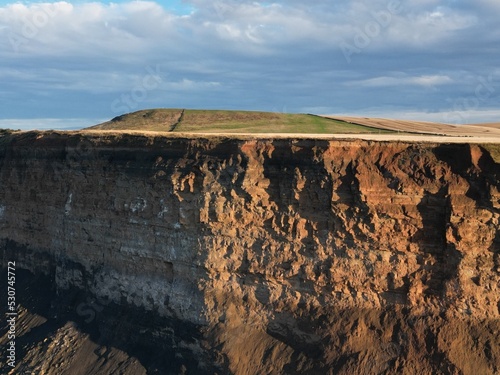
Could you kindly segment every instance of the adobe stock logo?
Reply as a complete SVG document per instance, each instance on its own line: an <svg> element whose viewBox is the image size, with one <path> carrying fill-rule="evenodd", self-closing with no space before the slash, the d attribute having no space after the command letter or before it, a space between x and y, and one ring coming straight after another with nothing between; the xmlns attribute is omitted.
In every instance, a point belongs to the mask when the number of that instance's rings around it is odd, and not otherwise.
<svg viewBox="0 0 500 375"><path fill-rule="evenodd" d="M81 303L77 306L76 311L79 316L83 318L85 317L84 321L88 324L94 321L97 315L102 312L107 305L109 305L109 302L102 299L95 299L89 297L86 301Z"/></svg>
<svg viewBox="0 0 500 375"><path fill-rule="evenodd" d="M242 1L234 1L234 0L230 2L224 1L215 1L211 2L211 10L213 10L220 21L222 21L226 20L228 16L236 11L238 7L242 5Z"/></svg>
<svg viewBox="0 0 500 375"><path fill-rule="evenodd" d="M42 29L48 26L51 21L57 14L57 9L55 4L42 4L30 7L31 12L20 19L20 27L19 32L9 31L8 35L8 39L13 49L16 53L20 51L22 47L26 46L31 41L37 38Z"/></svg>
<svg viewBox="0 0 500 375"><path fill-rule="evenodd" d="M498 91L495 87L495 80L499 74L498 72L495 74L491 74L487 77L480 76L476 78L477 83L474 91L471 95L453 100L449 98L446 100L453 105L453 111L445 114L443 118L446 123L453 124L462 124L468 121L471 113L478 110L482 105L487 103L494 95Z"/></svg>
<svg viewBox="0 0 500 375"><path fill-rule="evenodd" d="M373 40L380 36L383 29L387 29L393 20L394 16L402 12L401 1L397 0L393 0L388 3L386 10L376 12L371 12L371 20L366 23L363 28L358 27L354 28L355 32L351 43L344 41L339 45L345 58L348 63L352 63L352 56L355 54L359 54L371 44Z"/></svg>
<svg viewBox="0 0 500 375"><path fill-rule="evenodd" d="M159 63L154 68L148 65L145 69L146 73L135 87L134 87L128 92L123 94L117 99L112 102L111 109L114 113L121 114L133 111L143 102L147 99L150 92L159 88L163 80Z"/></svg>

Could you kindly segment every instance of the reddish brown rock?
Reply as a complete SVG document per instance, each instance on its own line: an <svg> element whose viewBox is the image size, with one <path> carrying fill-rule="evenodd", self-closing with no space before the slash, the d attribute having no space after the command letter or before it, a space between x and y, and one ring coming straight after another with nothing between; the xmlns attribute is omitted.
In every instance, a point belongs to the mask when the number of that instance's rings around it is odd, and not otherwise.
<svg viewBox="0 0 500 375"><path fill-rule="evenodd" d="M134 351L117 339L119 330L110 336L121 343L114 357L137 356L148 370L179 372L254 374L331 374L374 373L494 374L500 371L500 263L499 206L500 168L484 145L381 142L355 140L183 138L139 135L28 133L3 137L0 153L0 239L3 265L12 258L20 268L52 276L59 295L74 288L107 301L113 312L141 309L173 324L166 329L152 321L139 324L162 350L178 351L170 366ZM90 349L84 323L59 328L80 342L81 354ZM35 346L20 359L20 366L28 366L42 349ZM107 322L117 322L104 313L96 329L104 333ZM139 366L132 360L121 371L132 374ZM132 341L145 338L126 325ZM78 306L74 301L67 304L74 314ZM49 339L62 340L60 330ZM63 350L53 352L62 357L69 355ZM105 368L115 364L111 358Z"/></svg>

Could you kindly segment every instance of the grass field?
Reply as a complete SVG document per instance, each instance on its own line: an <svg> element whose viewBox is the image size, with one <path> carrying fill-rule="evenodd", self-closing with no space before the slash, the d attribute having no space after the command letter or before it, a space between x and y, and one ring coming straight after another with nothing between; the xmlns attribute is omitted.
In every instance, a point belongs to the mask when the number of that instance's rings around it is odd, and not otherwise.
<svg viewBox="0 0 500 375"><path fill-rule="evenodd" d="M233 133L237 134L248 133L283 133L306 134L352 134L375 133L394 133L389 130L378 129L367 126L350 123L307 114L289 114L265 112L239 111L211 110L152 109L140 111L116 117L110 121L87 129L92 130L136 130L196 133Z"/></svg>

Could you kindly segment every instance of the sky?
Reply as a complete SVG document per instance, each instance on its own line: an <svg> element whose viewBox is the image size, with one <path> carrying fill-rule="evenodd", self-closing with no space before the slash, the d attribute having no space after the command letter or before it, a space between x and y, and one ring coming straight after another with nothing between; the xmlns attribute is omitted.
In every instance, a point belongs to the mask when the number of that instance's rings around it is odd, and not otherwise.
<svg viewBox="0 0 500 375"><path fill-rule="evenodd" d="M17 129L76 128L97 124L122 114L148 108L176 108L227 109L385 117L459 124L500 121L500 0L317 0L308 2L301 0L269 1L221 0L130 1L20 2L0 0L0 127Z"/></svg>

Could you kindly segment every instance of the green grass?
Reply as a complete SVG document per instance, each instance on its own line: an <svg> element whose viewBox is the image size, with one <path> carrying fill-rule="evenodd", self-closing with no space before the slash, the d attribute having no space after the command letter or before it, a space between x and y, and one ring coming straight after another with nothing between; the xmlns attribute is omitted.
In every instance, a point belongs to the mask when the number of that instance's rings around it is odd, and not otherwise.
<svg viewBox="0 0 500 375"><path fill-rule="evenodd" d="M175 130L177 132L183 132L232 133L287 133L320 134L343 133L365 133L378 132L378 130L360 125L350 124L345 122L333 120L311 115L301 114L286 114L262 112L220 111L207 111L187 110L184 115L183 120Z"/></svg>
<svg viewBox="0 0 500 375"><path fill-rule="evenodd" d="M179 109L154 109L140 111L116 117L112 120L88 129L97 130L134 130L175 132L198 133L287 133L310 134L328 134L349 133L353 134L370 133L394 133L391 131L383 130L307 114L287 114L267 112L239 111L211 110L187 110L183 111Z"/></svg>

